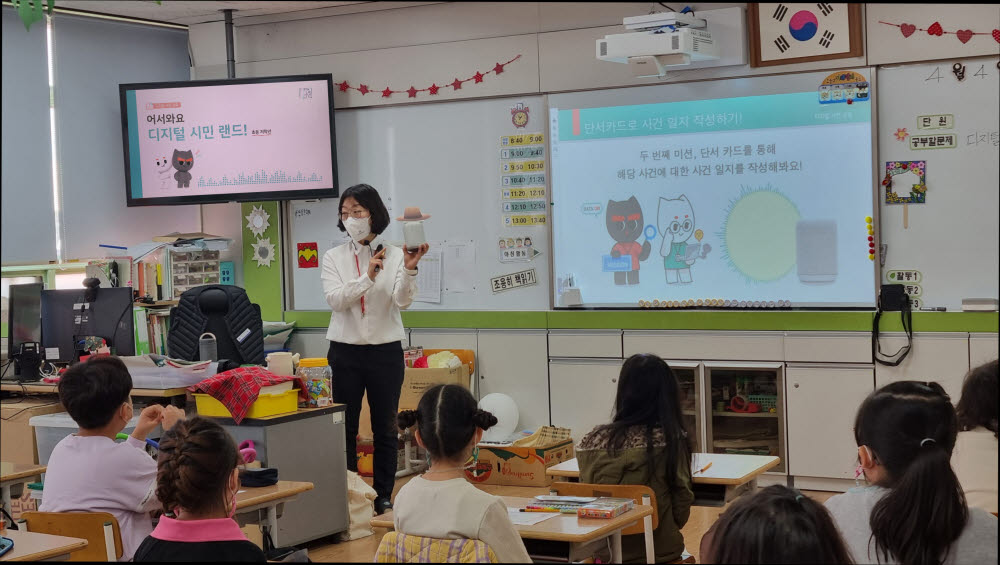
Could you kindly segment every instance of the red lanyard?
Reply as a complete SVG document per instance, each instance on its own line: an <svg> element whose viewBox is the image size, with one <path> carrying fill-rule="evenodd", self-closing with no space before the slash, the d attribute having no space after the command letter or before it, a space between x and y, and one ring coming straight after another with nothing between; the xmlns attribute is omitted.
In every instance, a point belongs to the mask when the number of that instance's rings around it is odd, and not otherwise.
<svg viewBox="0 0 1000 565"><path fill-rule="evenodd" d="M360 269L360 265L359 260L357 254L355 254L356 266L359 278L361 274ZM362 315L364 316L365 314L365 306L364 295L362 295L361 300Z"/></svg>

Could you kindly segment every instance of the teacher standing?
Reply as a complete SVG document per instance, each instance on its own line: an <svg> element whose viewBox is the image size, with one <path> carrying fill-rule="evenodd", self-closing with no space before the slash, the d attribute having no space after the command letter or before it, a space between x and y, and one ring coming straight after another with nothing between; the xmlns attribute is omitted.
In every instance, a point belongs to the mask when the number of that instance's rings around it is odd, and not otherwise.
<svg viewBox="0 0 1000 565"><path fill-rule="evenodd" d="M351 241L327 251L323 258L321 276L325 298L333 312L326 338L330 341L328 359L333 372L333 401L346 404L347 468L357 472L356 442L363 396L367 390L374 440L374 467L375 511L378 515L392 508L390 500L395 481L398 442L395 422L405 367L401 342L405 335L399 310L409 307L416 291L417 263L430 247L425 243L414 251L380 244L380 236L388 226L390 220L387 209L376 190L367 184L359 184L346 189L341 196L339 230L348 232Z"/></svg>

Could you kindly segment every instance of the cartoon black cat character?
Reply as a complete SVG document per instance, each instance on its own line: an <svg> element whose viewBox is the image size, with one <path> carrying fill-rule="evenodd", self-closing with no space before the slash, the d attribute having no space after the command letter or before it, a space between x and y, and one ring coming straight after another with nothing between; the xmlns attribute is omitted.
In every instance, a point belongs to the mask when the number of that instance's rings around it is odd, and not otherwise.
<svg viewBox="0 0 1000 565"><path fill-rule="evenodd" d="M644 224L642 211L637 198L633 196L626 201L615 201L609 200L606 211L606 225L609 234L616 242L611 251L611 256L616 258L627 255L631 257L631 270L614 272L615 285L634 285L639 283L639 262L647 259L651 251L651 243L647 241L640 245L636 240L642 235Z"/></svg>
<svg viewBox="0 0 1000 565"><path fill-rule="evenodd" d="M173 166L177 171L174 175L174 178L177 182L177 188L185 188L189 187L192 176L189 172L193 167L194 163L193 154L192 150L182 151L174 149L171 162Z"/></svg>

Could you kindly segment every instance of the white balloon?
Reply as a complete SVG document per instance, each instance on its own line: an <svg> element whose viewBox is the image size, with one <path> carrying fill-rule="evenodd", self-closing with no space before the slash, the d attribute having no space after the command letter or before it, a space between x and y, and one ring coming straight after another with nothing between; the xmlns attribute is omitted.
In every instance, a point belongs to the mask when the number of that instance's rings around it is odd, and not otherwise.
<svg viewBox="0 0 1000 565"><path fill-rule="evenodd" d="M500 393L491 393L481 399L479 403L479 408L492 414L497 418L498 423L485 432L482 439L485 441L498 442L505 440L516 431L519 417L519 413L516 403L510 396Z"/></svg>

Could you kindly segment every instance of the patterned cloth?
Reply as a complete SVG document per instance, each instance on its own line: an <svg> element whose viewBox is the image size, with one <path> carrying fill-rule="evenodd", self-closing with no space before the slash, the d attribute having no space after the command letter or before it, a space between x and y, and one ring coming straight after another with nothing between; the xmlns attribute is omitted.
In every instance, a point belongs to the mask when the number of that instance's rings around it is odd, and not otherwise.
<svg viewBox="0 0 1000 565"><path fill-rule="evenodd" d="M375 557L375 563L499 563L493 550L485 543L480 540L462 539L447 540L407 535L392 531L388 533L382 538Z"/></svg>
<svg viewBox="0 0 1000 565"><path fill-rule="evenodd" d="M308 393L305 385L301 378L296 377L276 375L261 367L254 366L237 368L217 374L189 387L190 392L200 392L208 394L220 402L230 411L236 424L240 424L253 403L257 400L260 388L294 380L299 390L299 401L308 401Z"/></svg>

